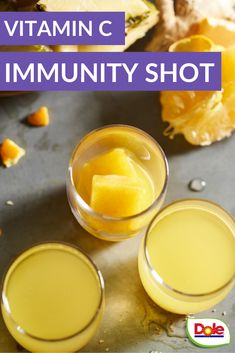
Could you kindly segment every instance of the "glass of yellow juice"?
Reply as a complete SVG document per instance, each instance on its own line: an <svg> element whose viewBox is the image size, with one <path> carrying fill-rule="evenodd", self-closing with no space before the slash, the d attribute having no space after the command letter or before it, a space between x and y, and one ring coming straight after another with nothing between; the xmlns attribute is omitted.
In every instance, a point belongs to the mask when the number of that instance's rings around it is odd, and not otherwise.
<svg viewBox="0 0 235 353"><path fill-rule="evenodd" d="M168 164L164 153L156 141L148 134L134 127L123 125L111 125L93 131L83 138L74 151L69 166L69 175L67 185L67 193L70 206L75 217L78 221L88 232L101 239L112 241L118 241L133 237L145 229L151 220L157 213L161 207L165 197L168 179Z"/></svg>
<svg viewBox="0 0 235 353"><path fill-rule="evenodd" d="M139 271L141 280L146 291L156 304L168 311L180 314L191 314L206 310L223 300L233 287L235 280L235 221L228 213L219 206L209 201L196 199L198 200L186 200L178 201L163 209L151 223L141 244L139 252Z"/></svg>
<svg viewBox="0 0 235 353"><path fill-rule="evenodd" d="M31 248L20 255L11 265L4 278L1 305L3 318L8 329L11 334L19 344L31 352L75 352L87 344L98 328L103 314L104 304L104 282L100 272L86 255L76 248L62 243L46 243Z"/></svg>

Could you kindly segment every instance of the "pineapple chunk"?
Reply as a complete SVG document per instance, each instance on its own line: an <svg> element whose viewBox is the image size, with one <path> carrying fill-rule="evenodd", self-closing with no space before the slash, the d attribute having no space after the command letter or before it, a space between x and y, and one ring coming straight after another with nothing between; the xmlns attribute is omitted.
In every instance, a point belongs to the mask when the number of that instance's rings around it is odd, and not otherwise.
<svg viewBox="0 0 235 353"><path fill-rule="evenodd" d="M125 217L134 215L140 213L143 209L143 203L145 195L145 191L140 183L138 178L129 177L125 176L111 175L94 175L92 184L91 207L97 212L108 216L117 217Z"/></svg>
<svg viewBox="0 0 235 353"><path fill-rule="evenodd" d="M150 1L144 0L79 0L41 0L37 2L36 9L40 11L73 11L71 12L82 11L121 11L125 12L126 24L125 23L126 41L125 45L95 46L79 46L78 51L86 52L123 51L139 39L145 36L149 29L153 27L158 21L159 13L155 7ZM61 49L65 50L62 45ZM57 48L58 51L61 48Z"/></svg>
<svg viewBox="0 0 235 353"><path fill-rule="evenodd" d="M44 106L43 107L39 107L41 108L36 112L35 112L28 117L27 120L28 123L33 126L45 126L49 125L49 115L48 108Z"/></svg>
<svg viewBox="0 0 235 353"><path fill-rule="evenodd" d="M25 155L25 150L20 147L10 139L5 139L2 144L0 150L0 156L4 165L8 168L12 166L17 164L20 159Z"/></svg>
<svg viewBox="0 0 235 353"><path fill-rule="evenodd" d="M80 173L77 188L79 193L84 200L89 204L90 202L92 183L92 179L94 175L118 175L130 177L136 177L136 172L133 166L130 161L130 159L123 148L115 148L115 149L100 155L91 160L84 165Z"/></svg>

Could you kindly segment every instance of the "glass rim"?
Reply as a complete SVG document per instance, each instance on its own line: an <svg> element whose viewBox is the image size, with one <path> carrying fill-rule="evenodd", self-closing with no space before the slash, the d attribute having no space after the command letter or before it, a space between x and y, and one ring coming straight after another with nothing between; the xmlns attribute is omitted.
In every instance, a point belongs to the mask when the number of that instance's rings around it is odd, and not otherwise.
<svg viewBox="0 0 235 353"><path fill-rule="evenodd" d="M190 293L185 292L178 290L165 282L158 272L152 265L147 247L148 236L153 225L164 212L169 209L173 206L178 204L182 204L186 202L200 202L206 205L207 204L214 206L219 210L226 214L235 226L235 221L232 215L225 209L218 204L212 201L206 199L196 198L188 198L184 199L180 199L170 203L160 210L160 212L153 218L148 227L145 233L144 238L144 258L149 269L155 280L161 285L167 289L177 294L182 295L188 297L197 298L201 298L207 296L213 295L219 292L224 289L235 281L235 272L233 275L225 284L218 288L210 292L196 294ZM232 234L235 242L235 231L230 230ZM168 216L168 215L159 218L162 219ZM221 220L226 226L225 221ZM196 209L196 206L192 207Z"/></svg>
<svg viewBox="0 0 235 353"><path fill-rule="evenodd" d="M161 146L153 137L143 130L133 126L122 124L109 124L93 130L86 134L75 147L71 156L69 164L69 181L73 192L79 205L81 206L84 211L98 219L115 222L126 221L132 220L142 216L152 211L157 206L161 199L165 194L168 186L169 174L169 166L167 158ZM139 213L130 216L120 217L114 217L99 213L92 209L83 199L78 192L74 184L73 175L72 170L73 172L73 162L75 155L80 147L86 140L88 138L92 135L103 130L108 130L114 128L126 128L144 136L146 138L150 139L152 143L153 143L160 153L162 159L164 163L165 174L164 183L158 196L154 200L149 207Z"/></svg>
<svg viewBox="0 0 235 353"><path fill-rule="evenodd" d="M71 244L61 241L51 241L49 242L41 242L27 248L19 253L10 263L4 275L2 280L1 291L1 304L6 312L17 331L23 335L35 340L48 343L50 342L54 343L66 341L76 337L81 334L89 328L96 319L101 311L103 306L104 298L104 294L105 286L103 276L101 272L93 261L85 252L75 245ZM96 310L94 314L88 323L81 329L75 333L68 336L54 339L47 339L33 335L28 332L21 327L14 319L12 314L10 310L10 306L5 292L8 286L9 278L6 283L6 278L11 268L18 259L32 249L37 249L44 245L49 247L51 246L60 245L74 250L78 253L82 254L89 263L95 272L99 283L100 299ZM29 254L19 262L16 266L16 268L26 259L35 253Z"/></svg>

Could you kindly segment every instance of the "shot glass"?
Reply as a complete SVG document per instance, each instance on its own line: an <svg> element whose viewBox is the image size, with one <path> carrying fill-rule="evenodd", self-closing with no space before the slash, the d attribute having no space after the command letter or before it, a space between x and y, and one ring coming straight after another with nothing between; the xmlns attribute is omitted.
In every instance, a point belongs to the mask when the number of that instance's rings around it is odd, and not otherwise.
<svg viewBox="0 0 235 353"><path fill-rule="evenodd" d="M69 172L67 186L67 191L68 199L72 212L77 220L83 228L93 235L99 238L110 241L121 241L137 235L146 228L150 221L158 212L164 201L167 188L169 171L166 157L163 151L157 142L149 135L143 131L134 127L123 125L111 125L93 131L84 137L76 147L72 155L69 166ZM128 150L134 157L145 169L151 179L154 189L154 195L153 202L145 209L142 212L125 217L115 217L105 214L96 212L80 194L77 186L79 183L82 169L87 162L101 154L117 148Z"/></svg>
<svg viewBox="0 0 235 353"><path fill-rule="evenodd" d="M77 248L61 243L45 243L31 248L20 255L10 266L5 276L3 283L1 303L2 314L6 325L11 334L19 344L31 352L76 352L88 343L98 328L103 314L104 306L104 282L100 272L89 258Z"/></svg>
<svg viewBox="0 0 235 353"><path fill-rule="evenodd" d="M139 272L142 283L147 293L156 304L168 311L179 314L191 314L206 310L223 300L233 287L235 280L235 223L233 218L219 206L209 201L198 200L184 200L176 202L162 210L151 223L141 244L139 252Z"/></svg>

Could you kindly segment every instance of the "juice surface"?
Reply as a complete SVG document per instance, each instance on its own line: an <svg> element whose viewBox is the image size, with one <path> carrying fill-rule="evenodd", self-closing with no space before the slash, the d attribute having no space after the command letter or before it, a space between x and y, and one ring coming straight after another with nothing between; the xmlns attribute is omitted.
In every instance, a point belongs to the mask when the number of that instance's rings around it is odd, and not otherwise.
<svg viewBox="0 0 235 353"><path fill-rule="evenodd" d="M164 153L156 141L143 131L130 126L120 125L113 125L96 130L85 136L77 146L72 155L69 166L69 177L67 185L67 193L70 206L74 215L83 228L93 235L104 240L113 241L119 241L133 237L140 233L150 222L162 206L166 193L168 178L168 164Z"/></svg>
<svg viewBox="0 0 235 353"><path fill-rule="evenodd" d="M197 209L182 209L169 214L160 220L153 228L148 236L147 244L147 248L150 260L152 266L166 283L175 289L182 292L190 294L197 294L208 293L216 290L226 284L233 277L235 270L235 244L232 232L222 220L214 214Z"/></svg>
<svg viewBox="0 0 235 353"><path fill-rule="evenodd" d="M39 338L48 339L61 339L75 334L84 328L93 318L99 306L101 295L101 290L97 274L87 259L83 254L79 255L77 251L66 251L67 247L55 246L51 249L46 247L43 251L32 253L27 257L13 269L6 289L6 293L12 316L15 321L21 327L28 333Z"/></svg>

